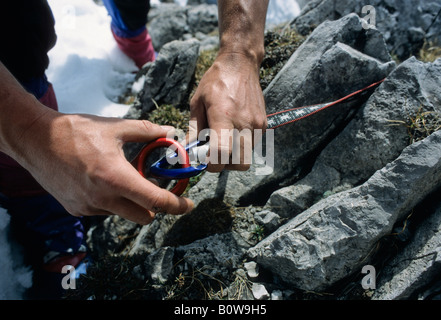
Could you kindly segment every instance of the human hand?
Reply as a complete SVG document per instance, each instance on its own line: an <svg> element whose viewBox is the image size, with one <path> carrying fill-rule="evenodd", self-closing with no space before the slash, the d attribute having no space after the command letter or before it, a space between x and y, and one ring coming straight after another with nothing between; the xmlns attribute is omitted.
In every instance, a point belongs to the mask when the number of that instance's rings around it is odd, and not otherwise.
<svg viewBox="0 0 441 320"><path fill-rule="evenodd" d="M192 201L175 195L143 178L133 166L125 158L122 147L125 142L150 142L160 137L165 137L170 128L162 127L147 121L129 120L83 115L64 115L46 108L45 113L22 136L20 142L26 147L22 148L18 160L36 179L39 183L63 205L68 212L75 216L108 215L117 215L143 225L150 223L158 212L164 212L170 214L182 214L190 211L193 207Z"/></svg>
<svg viewBox="0 0 441 320"><path fill-rule="evenodd" d="M255 129L265 130L267 126L265 103L259 81L259 65L245 55L238 53L219 54L211 68L205 73L190 103L191 116L188 140L195 140L202 129L210 128L210 145L208 171L219 172L224 169L231 170L248 170L250 166L252 146L257 142L254 138ZM242 134L242 142L239 135L231 136L231 129L237 129L240 134L249 129L249 134ZM234 151L235 155L240 151L240 161L232 161L231 156ZM233 145L240 148L233 150ZM227 158L229 163L224 163Z"/></svg>

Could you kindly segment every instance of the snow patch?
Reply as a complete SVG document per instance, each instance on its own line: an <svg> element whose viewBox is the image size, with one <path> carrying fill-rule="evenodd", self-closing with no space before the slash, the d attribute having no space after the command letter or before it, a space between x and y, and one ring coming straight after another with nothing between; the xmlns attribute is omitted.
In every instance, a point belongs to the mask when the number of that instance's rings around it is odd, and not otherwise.
<svg viewBox="0 0 441 320"><path fill-rule="evenodd" d="M48 0L56 22L55 27L57 35L57 44L49 53L50 63L47 73L48 79L53 84L59 107L60 112L69 113L78 113L91 114L110 117L123 117L127 112L129 106L113 102L123 92L128 81L132 80L137 69L134 63L117 48L110 30L110 18L104 6L100 6L89 0Z"/></svg>
<svg viewBox="0 0 441 320"><path fill-rule="evenodd" d="M0 300L21 300L25 291L32 286L32 270L23 264L21 248L18 244L9 237L10 217L3 208L0 208Z"/></svg>

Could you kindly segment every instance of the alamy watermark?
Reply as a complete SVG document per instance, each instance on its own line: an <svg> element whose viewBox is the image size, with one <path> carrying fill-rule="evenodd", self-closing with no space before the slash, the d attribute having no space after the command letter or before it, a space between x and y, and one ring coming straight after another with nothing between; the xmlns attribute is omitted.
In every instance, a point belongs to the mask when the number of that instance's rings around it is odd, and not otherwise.
<svg viewBox="0 0 441 320"><path fill-rule="evenodd" d="M215 131L211 129L203 129L198 134L197 139L201 142L207 142L204 148L200 147L194 152L192 152L192 162L228 165L255 165L255 175L271 175L274 169L274 129L269 129L264 132L262 129L245 129L241 130L235 129L222 129L219 134ZM168 138L184 142L186 134L183 130L176 129ZM174 165L179 162L179 157L167 157L168 164ZM175 148L171 145L168 152L176 152ZM194 127L191 123L190 128Z"/></svg>
<svg viewBox="0 0 441 320"><path fill-rule="evenodd" d="M76 289L76 271L74 266L70 265L66 265L62 267L61 273L67 275L62 278L61 285L64 290L72 289Z"/></svg>
<svg viewBox="0 0 441 320"><path fill-rule="evenodd" d="M362 19L362 28L366 30L376 28L376 10L374 6L370 5L367 5L363 7L361 12L363 16Z"/></svg>
<svg viewBox="0 0 441 320"><path fill-rule="evenodd" d="M367 290L372 289L370 290L375 290L376 288L376 270L374 266L370 265L367 265L362 268L362 274L367 274L367 275L363 277L361 284L363 288L363 289Z"/></svg>

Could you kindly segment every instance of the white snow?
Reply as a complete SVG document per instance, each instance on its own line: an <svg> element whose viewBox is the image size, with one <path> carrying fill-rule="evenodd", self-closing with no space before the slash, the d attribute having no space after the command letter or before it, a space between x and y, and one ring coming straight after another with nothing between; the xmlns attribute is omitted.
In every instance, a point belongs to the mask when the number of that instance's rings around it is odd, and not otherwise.
<svg viewBox="0 0 441 320"><path fill-rule="evenodd" d="M266 20L267 27L290 21L295 17L298 16L301 10L296 0L270 0L269 2Z"/></svg>
<svg viewBox="0 0 441 320"><path fill-rule="evenodd" d="M133 62L118 50L110 31L110 19L104 7L96 4L91 0L49 0L56 22L57 44L49 53L50 65L47 71L48 80L53 84L60 111L66 113L82 113L113 117L120 117L126 114L128 106L112 102L124 89L124 85L134 78L133 71L137 70ZM24 267L21 262L19 246L8 238L7 233L9 226L9 217L3 208L0 208L0 300L9 299L21 299L25 289L30 287L32 282L32 272ZM267 18L267 25L288 21L300 12L296 0L270 0ZM186 0L174 0L182 5L186 5ZM158 4L160 0L151 0L152 5Z"/></svg>
<svg viewBox="0 0 441 320"><path fill-rule="evenodd" d="M96 4L91 0L49 0L56 21L57 45L49 52L50 64L47 74L49 80L53 83L59 106L61 112L70 113L84 113L115 117L120 117L127 113L128 106L111 102L125 90L124 85L134 78L132 71L137 71L136 67L132 61L119 51L110 32L110 17L104 7ZM267 26L288 21L297 15L300 11L298 4L295 0L270 0L267 17ZM185 5L187 0L175 0L178 4ZM152 0L151 5L157 5L160 0Z"/></svg>
<svg viewBox="0 0 441 320"><path fill-rule="evenodd" d="M32 286L32 270L23 266L23 263L19 245L10 240L8 233L10 217L3 208L0 208L0 300L13 300L22 299L24 291Z"/></svg>
<svg viewBox="0 0 441 320"><path fill-rule="evenodd" d="M284 22L288 22L299 14L301 10L296 0L270 0L269 2L266 20L267 28ZM175 2L183 6L187 5L187 0L175 0ZM158 3L160 0L154 0L156 1L151 1L151 3Z"/></svg>
<svg viewBox="0 0 441 320"><path fill-rule="evenodd" d="M125 83L134 78L132 71L137 71L135 64L118 49L110 31L110 17L104 7L96 4L91 0L48 0L56 21L57 44L49 53L50 65L47 71L48 78L53 84L60 111L67 113L83 113L114 117L121 117L127 112L128 106L112 102L110 99L117 97L121 93Z"/></svg>

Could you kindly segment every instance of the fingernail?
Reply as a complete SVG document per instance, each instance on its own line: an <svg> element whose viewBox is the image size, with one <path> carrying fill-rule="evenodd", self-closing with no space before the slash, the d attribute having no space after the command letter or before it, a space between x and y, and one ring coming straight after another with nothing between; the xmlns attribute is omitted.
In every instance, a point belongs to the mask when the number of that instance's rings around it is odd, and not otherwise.
<svg viewBox="0 0 441 320"><path fill-rule="evenodd" d="M176 129L172 126L170 126L164 125L160 127L167 132L165 134L167 138L172 139L174 140L175 138Z"/></svg>
<svg viewBox="0 0 441 320"><path fill-rule="evenodd" d="M194 208L194 202L190 200L188 201L190 202L188 207L185 213L187 214L187 213L191 212Z"/></svg>
<svg viewBox="0 0 441 320"><path fill-rule="evenodd" d="M172 126L165 125L161 125L161 128L167 131L175 130L176 129Z"/></svg>

